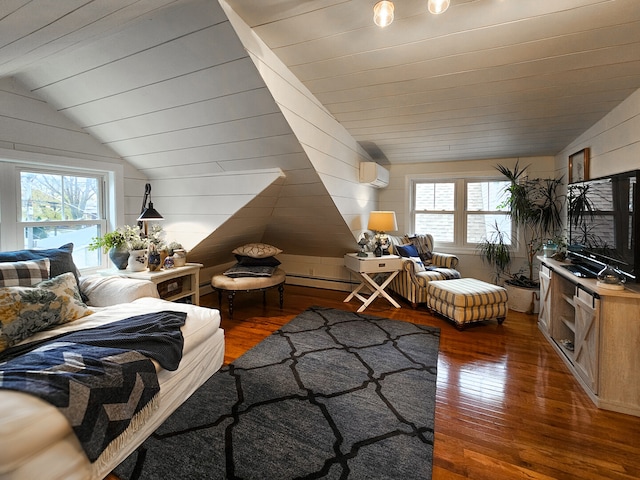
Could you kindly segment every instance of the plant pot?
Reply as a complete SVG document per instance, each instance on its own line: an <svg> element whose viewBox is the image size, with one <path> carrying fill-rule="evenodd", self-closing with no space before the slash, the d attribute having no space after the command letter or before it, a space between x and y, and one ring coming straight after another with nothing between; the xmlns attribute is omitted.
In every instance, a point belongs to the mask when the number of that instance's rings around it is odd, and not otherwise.
<svg viewBox="0 0 640 480"><path fill-rule="evenodd" d="M521 287L505 283L504 287L506 288L508 296L508 303L509 309L517 312L521 312L529 314L537 314L539 311L539 306L540 292L539 287L535 288Z"/></svg>
<svg viewBox="0 0 640 480"><path fill-rule="evenodd" d="M180 267L185 266L187 258L186 250L182 249L175 249L173 255L174 263L175 267Z"/></svg>
<svg viewBox="0 0 640 480"><path fill-rule="evenodd" d="M144 271L146 268L146 256L147 250L143 249L141 250L132 250L129 252L128 267L129 271L135 272Z"/></svg>
<svg viewBox="0 0 640 480"><path fill-rule="evenodd" d="M126 269L128 265L129 253L126 247L112 247L108 253L110 260L113 262L117 269L122 270Z"/></svg>

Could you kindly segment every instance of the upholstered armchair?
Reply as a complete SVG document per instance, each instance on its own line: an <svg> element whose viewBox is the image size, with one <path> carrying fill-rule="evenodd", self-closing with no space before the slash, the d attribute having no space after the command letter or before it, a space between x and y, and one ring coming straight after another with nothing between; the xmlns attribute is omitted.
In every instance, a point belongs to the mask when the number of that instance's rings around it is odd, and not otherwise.
<svg viewBox="0 0 640 480"><path fill-rule="evenodd" d="M403 269L392 281L388 288L405 299L415 308L421 303L427 303L427 284L433 280L444 280L460 278L460 273L456 270L459 260L456 255L433 252L433 237L429 234L423 234L412 236L407 235L401 236L389 236L391 246L390 253L397 254L406 253L399 250L398 246L413 244L419 255L419 259L408 257L403 258Z"/></svg>

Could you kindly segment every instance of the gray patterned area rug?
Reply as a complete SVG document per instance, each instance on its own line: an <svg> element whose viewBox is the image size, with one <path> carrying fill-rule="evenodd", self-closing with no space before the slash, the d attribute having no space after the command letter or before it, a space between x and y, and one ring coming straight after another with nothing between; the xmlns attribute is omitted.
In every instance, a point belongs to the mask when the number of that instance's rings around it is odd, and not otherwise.
<svg viewBox="0 0 640 480"><path fill-rule="evenodd" d="M323 307L311 307L232 363L215 374L190 398L145 442L146 458L140 475L141 479L238 479L273 480L296 479L430 479L432 467L437 361L440 332L437 328ZM114 472L122 479L131 479L135 461L134 454Z"/></svg>

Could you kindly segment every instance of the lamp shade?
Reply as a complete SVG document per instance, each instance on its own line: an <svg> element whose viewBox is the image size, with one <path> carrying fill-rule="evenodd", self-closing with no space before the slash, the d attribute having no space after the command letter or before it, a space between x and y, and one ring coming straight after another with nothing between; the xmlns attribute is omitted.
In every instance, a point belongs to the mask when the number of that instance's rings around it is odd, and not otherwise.
<svg viewBox="0 0 640 480"><path fill-rule="evenodd" d="M153 206L153 202L149 202L148 208L145 208L137 220L139 221L158 220L163 219L162 215L157 212Z"/></svg>
<svg viewBox="0 0 640 480"><path fill-rule="evenodd" d="M396 231L398 227L397 226L396 217L394 211L372 211L370 214L368 224L368 229L374 231L379 232L383 232Z"/></svg>
<svg viewBox="0 0 640 480"><path fill-rule="evenodd" d="M384 27L392 23L394 18L394 5L392 1L384 0L376 3L374 7L374 23L379 26Z"/></svg>
<svg viewBox="0 0 640 480"><path fill-rule="evenodd" d="M142 206L140 215L137 220L139 225L142 229L142 222L150 220L158 220L163 219L162 215L154 209L153 204L150 197L151 191L151 186L148 182L145 186L145 190L143 198Z"/></svg>

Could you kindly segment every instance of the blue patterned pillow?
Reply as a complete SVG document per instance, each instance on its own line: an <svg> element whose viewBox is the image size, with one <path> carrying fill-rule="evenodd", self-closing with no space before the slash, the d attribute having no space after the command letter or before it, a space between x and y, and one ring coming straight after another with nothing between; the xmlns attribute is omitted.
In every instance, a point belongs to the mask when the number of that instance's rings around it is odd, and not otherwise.
<svg viewBox="0 0 640 480"><path fill-rule="evenodd" d="M21 286L0 288L0 352L38 332L47 329L53 326L69 322L93 313L81 299L74 275L69 272L52 279L43 281L31 287Z"/></svg>

